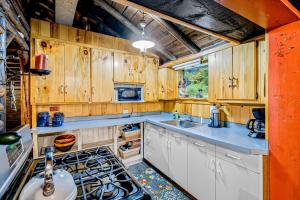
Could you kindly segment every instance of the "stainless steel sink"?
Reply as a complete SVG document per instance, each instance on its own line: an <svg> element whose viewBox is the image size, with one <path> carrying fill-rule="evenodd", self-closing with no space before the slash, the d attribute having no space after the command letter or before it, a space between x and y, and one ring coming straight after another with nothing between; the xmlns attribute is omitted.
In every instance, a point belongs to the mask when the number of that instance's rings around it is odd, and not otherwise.
<svg viewBox="0 0 300 200"><path fill-rule="evenodd" d="M178 127L185 128L190 128L198 126L201 126L202 124L194 122L187 120L170 120L168 121L161 121L161 122L166 124L171 125Z"/></svg>

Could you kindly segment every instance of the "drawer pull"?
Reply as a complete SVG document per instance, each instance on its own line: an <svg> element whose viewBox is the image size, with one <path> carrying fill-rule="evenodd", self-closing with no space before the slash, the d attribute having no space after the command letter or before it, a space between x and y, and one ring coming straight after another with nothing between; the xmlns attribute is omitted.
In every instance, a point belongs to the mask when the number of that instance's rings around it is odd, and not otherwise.
<svg viewBox="0 0 300 200"><path fill-rule="evenodd" d="M226 154L225 156L229 158L231 158L237 160L241 160L241 158L235 156L230 154Z"/></svg>
<svg viewBox="0 0 300 200"><path fill-rule="evenodd" d="M181 138L181 136L173 135L174 138L179 139Z"/></svg>
<svg viewBox="0 0 300 200"><path fill-rule="evenodd" d="M205 147L205 145L195 142L194 145L198 146L199 147Z"/></svg>

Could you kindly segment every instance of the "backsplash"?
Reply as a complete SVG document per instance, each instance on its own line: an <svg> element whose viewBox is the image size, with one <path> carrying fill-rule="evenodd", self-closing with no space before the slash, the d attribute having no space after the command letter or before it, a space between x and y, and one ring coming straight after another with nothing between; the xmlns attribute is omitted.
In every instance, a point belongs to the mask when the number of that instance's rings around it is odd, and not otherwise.
<svg viewBox="0 0 300 200"><path fill-rule="evenodd" d="M242 124L246 124L249 119L253 118L252 112L252 108L260 107L264 107L260 105L238 105L234 104L232 105L226 104L221 107L221 117L222 121L231 122ZM187 113L192 115L193 116L198 117L209 118L210 116L210 104L206 102L189 103L181 102L170 101L164 103L164 111L167 112L173 112L177 110L180 114L182 114Z"/></svg>

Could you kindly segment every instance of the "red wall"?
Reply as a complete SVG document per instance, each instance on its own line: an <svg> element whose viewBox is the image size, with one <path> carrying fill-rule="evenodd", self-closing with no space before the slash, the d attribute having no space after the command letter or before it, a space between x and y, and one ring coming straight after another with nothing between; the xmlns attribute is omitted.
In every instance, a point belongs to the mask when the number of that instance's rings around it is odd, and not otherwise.
<svg viewBox="0 0 300 200"><path fill-rule="evenodd" d="M270 200L300 200L300 20L299 21L286 25L269 32L269 114L269 131L270 153Z"/></svg>

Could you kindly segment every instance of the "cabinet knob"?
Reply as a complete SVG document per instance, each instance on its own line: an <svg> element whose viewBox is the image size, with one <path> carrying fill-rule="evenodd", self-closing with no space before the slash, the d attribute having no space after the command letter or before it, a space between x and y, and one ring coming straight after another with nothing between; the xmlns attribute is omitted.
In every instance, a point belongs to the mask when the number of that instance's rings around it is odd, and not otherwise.
<svg viewBox="0 0 300 200"><path fill-rule="evenodd" d="M64 88L64 93L67 94L67 85L65 85Z"/></svg>
<svg viewBox="0 0 300 200"><path fill-rule="evenodd" d="M94 88L93 86L91 91L93 96L95 93L95 87Z"/></svg>

